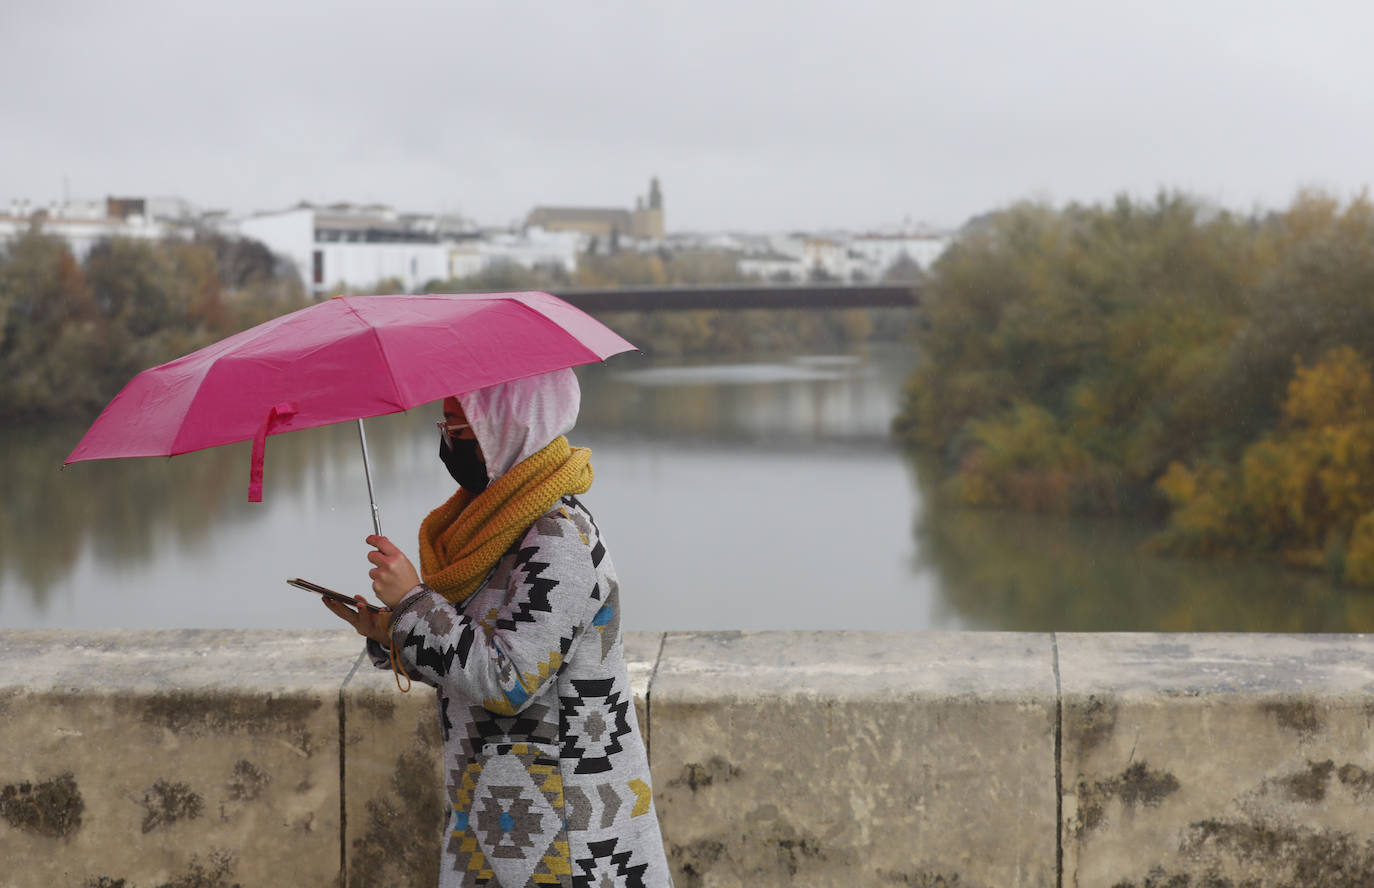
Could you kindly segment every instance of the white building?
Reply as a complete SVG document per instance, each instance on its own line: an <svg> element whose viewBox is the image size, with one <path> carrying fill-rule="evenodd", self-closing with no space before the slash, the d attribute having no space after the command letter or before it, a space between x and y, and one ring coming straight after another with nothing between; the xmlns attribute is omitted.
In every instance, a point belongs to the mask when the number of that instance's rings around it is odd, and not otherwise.
<svg viewBox="0 0 1374 888"><path fill-rule="evenodd" d="M326 207L303 205L289 210L259 214L239 220L235 227L240 235L261 241L274 252L291 259L308 291L318 295L338 285L366 289L384 280L397 279L406 291L413 291L427 281L450 277L449 239L463 232L462 220L432 216L400 216L388 207L342 204Z"/></svg>
<svg viewBox="0 0 1374 888"><path fill-rule="evenodd" d="M803 242L801 259L808 278L822 276L841 281L850 279L853 269L853 263L846 243L841 240L827 237L808 238Z"/></svg>
<svg viewBox="0 0 1374 888"><path fill-rule="evenodd" d="M926 271L950 243L949 235L932 231L918 230L855 234L833 231L813 235L799 234L777 235L751 242L739 262L739 272L767 281L787 277L798 282L807 282L819 277L841 281L880 281L890 268L904 257Z"/></svg>
<svg viewBox="0 0 1374 888"><path fill-rule="evenodd" d="M454 216L399 214L387 206L338 204L327 207L304 205L285 211L261 214L239 220L236 228L241 235L262 241L268 248L293 260L308 290L318 295L340 286L364 290L388 279L399 280L402 291L416 292L429 281L468 277L496 264L516 264L528 268L558 268L569 272L576 268L577 254L585 248L586 236L576 232L547 232L535 227L522 232L481 233L464 220Z"/></svg>
<svg viewBox="0 0 1374 888"><path fill-rule="evenodd" d="M737 262L738 271L743 275L756 278L764 282L781 280L802 281L806 279L806 272L800 257L786 255L778 252L766 251L743 255Z"/></svg>
<svg viewBox="0 0 1374 888"><path fill-rule="evenodd" d="M866 277L877 279L904 257L916 264L922 271L928 271L937 258L943 253L951 240L947 235L932 233L918 233L898 234L862 234L849 241L850 250L862 258L860 264Z"/></svg>
<svg viewBox="0 0 1374 888"><path fill-rule="evenodd" d="M519 232L507 231L488 232L480 240L472 240L453 245L450 262L454 272L450 277L459 278L473 275L497 265L517 265L530 270L538 269L563 271L569 274L576 270L578 258L587 248L589 236L577 231L548 231L539 227L531 227Z"/></svg>
<svg viewBox="0 0 1374 888"><path fill-rule="evenodd" d="M818 279L849 281L861 257L852 254L843 235L827 234L826 236L782 235L770 237L766 248L745 255L738 263L741 273L758 277L765 281L786 278L802 283Z"/></svg>
<svg viewBox="0 0 1374 888"><path fill-rule="evenodd" d="M104 201L82 200L35 205L26 200L12 200L8 212L0 211L0 242L6 242L36 228L44 233L64 240L78 262L83 262L97 241L113 237L124 237L154 240L180 233L179 227L152 218L144 211L141 200L111 198Z"/></svg>

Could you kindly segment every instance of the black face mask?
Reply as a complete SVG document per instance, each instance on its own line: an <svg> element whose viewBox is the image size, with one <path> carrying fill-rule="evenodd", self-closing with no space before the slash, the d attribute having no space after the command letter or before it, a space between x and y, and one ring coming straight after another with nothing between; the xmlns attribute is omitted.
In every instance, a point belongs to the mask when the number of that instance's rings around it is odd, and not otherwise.
<svg viewBox="0 0 1374 888"><path fill-rule="evenodd" d="M455 481L473 494L479 494L489 485L489 479L485 464L477 455L478 443L475 438L464 438L452 437L451 444L441 437L439 457Z"/></svg>

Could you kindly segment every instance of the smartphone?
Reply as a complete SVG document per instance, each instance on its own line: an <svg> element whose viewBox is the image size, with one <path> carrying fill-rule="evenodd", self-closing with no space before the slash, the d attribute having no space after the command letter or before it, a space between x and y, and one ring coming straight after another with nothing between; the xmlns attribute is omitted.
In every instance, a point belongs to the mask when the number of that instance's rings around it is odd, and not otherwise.
<svg viewBox="0 0 1374 888"><path fill-rule="evenodd" d="M342 603L356 609L360 606L356 600L335 591L300 578L295 578L286 580L288 584ZM363 604L370 612L377 613L384 609L368 603Z"/></svg>

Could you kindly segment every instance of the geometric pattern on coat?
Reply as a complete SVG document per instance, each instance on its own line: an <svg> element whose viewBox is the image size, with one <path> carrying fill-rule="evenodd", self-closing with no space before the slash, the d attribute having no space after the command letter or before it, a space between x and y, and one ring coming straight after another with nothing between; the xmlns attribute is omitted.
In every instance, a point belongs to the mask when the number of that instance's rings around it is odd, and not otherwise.
<svg viewBox="0 0 1374 888"><path fill-rule="evenodd" d="M561 698L560 733L564 738L562 758L576 761L575 774L601 774L612 769L611 757L623 749L619 739L631 732L627 717L631 702L628 694L614 688L614 679L573 681L571 685L578 694Z"/></svg>
<svg viewBox="0 0 1374 888"><path fill-rule="evenodd" d="M672 884L654 806L647 756L634 710L621 633L621 588L598 526L579 498L568 496L541 517L503 555L479 589L457 607L423 584L397 605L391 621L391 644L411 678L436 688L445 746L447 795L452 807L442 852L440 887L553 885L663 888ZM374 665L390 669L387 651L369 641Z"/></svg>
<svg viewBox="0 0 1374 888"><path fill-rule="evenodd" d="M601 888L606 885L620 888L644 888L643 876L648 864L631 865L632 853L628 850L617 852L618 839L612 838L589 844L589 856L577 860L578 873L572 880L573 888Z"/></svg>
<svg viewBox="0 0 1374 888"><path fill-rule="evenodd" d="M564 824L564 801L558 759L526 743L497 746L490 754L484 753L465 770L456 799L450 846L454 848L457 864L484 881L494 876L498 884L514 886L569 885L571 874L570 847Z"/></svg>

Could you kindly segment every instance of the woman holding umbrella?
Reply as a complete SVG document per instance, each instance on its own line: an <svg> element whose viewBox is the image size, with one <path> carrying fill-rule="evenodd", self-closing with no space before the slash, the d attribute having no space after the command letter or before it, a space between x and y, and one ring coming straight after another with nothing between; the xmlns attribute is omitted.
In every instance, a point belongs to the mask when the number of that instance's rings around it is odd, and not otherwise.
<svg viewBox="0 0 1374 888"><path fill-rule="evenodd" d="M570 447L565 436L575 423L581 396L575 375L568 368L445 398L439 456L461 488L421 523L419 571L385 536L369 536L372 588L388 609L376 614L325 600L326 606L365 636L374 664L436 687L444 737L451 811L439 880L442 886L602 885L665 886L671 883L652 799L647 757L637 723L621 642L618 580L595 521L578 497L592 485L590 450Z"/></svg>

